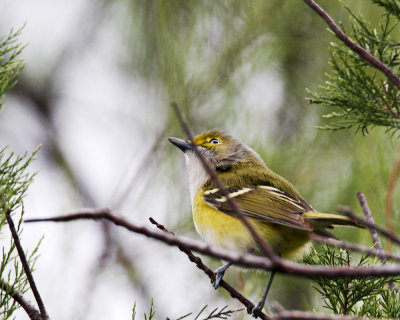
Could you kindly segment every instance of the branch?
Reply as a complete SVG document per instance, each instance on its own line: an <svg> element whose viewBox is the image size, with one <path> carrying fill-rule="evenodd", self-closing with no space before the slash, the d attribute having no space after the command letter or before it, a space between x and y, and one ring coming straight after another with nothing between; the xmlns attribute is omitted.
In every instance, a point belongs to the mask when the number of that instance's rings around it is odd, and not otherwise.
<svg viewBox="0 0 400 320"><path fill-rule="evenodd" d="M362 192L358 192L357 195L358 198L364 213L368 222L374 225L375 225L373 217L368 204L364 195ZM377 232L376 229L370 228L369 229L372 239L375 246L379 252L383 252L383 250L381 242ZM391 282L390 281L389 286L392 291L394 290L399 291L395 282ZM380 259L383 264L385 260L383 257L379 256L379 260Z"/></svg>
<svg viewBox="0 0 400 320"><path fill-rule="evenodd" d="M150 238L153 238L172 246L182 246L187 249L212 257L232 262L234 264L254 269L259 269L267 271L274 271L285 274L307 278L323 277L330 278L361 277L359 278L400 275L400 265L389 264L369 267L339 267L313 266L296 263L279 258L273 262L269 258L245 254L240 254L230 251L211 247L202 243L169 234L152 231L145 227L132 224L121 218L112 215L108 209L90 210L57 217L24 220L27 222L43 222L47 221L60 222L79 220L107 220L130 231L144 235Z"/></svg>
<svg viewBox="0 0 400 320"><path fill-rule="evenodd" d="M4 280L0 279L0 290L4 291L5 293L11 297L24 309L31 320L43 320L43 319L39 311L27 300L25 298L23 295L15 290L7 283Z"/></svg>
<svg viewBox="0 0 400 320"><path fill-rule="evenodd" d="M208 174L215 183L217 187L221 190L222 195L227 199L227 202L232 209L234 216L242 221L241 222L245 225L260 248L270 260L274 263L278 261L279 257L275 254L267 243L261 237L257 232L247 217L243 215L239 206L234 199L229 196L229 191L225 187L223 183L219 178L214 170L210 166L208 162L199 150L197 146L192 143L193 149L197 157L198 157ZM171 105L176 113L182 128L190 141L193 141L194 136L176 102L172 102Z"/></svg>
<svg viewBox="0 0 400 320"><path fill-rule="evenodd" d="M340 248L347 249L359 252L370 256L374 256L384 260L400 261L400 255L397 255L390 252L387 252L358 245L330 238L323 237L313 233L310 234L310 239L317 242L324 243L328 244L328 245Z"/></svg>
<svg viewBox="0 0 400 320"><path fill-rule="evenodd" d="M366 219L370 224L375 225L375 223L371 212L369 206L363 193L361 192L357 192L357 196L358 198ZM377 232L375 228L369 228L369 229L373 243L376 248L381 251L383 250L381 242Z"/></svg>
<svg viewBox="0 0 400 320"><path fill-rule="evenodd" d="M246 308L248 313L250 314L255 305L227 283L222 279L219 286L223 288L230 294L231 297L236 299L240 301ZM206 273L212 282L215 282L215 273L205 265L203 263L201 259L193 254L192 252L183 246L179 245L178 244L178 248L187 255L190 261L194 262L199 269ZM155 225L161 230L167 233L174 235L174 233L168 230L162 225L157 222L152 218L149 218L150 222ZM261 319L266 320L272 320L268 316L261 312L258 315Z"/></svg>
<svg viewBox="0 0 400 320"><path fill-rule="evenodd" d="M340 212L345 214L362 225L375 230L383 236L395 243L399 245L400 245L400 238L388 230L375 224L370 222L365 219L362 218L356 214L349 208L344 206L340 206L340 207L336 209Z"/></svg>
<svg viewBox="0 0 400 320"><path fill-rule="evenodd" d="M357 44L348 37L329 15L326 11L319 6L314 0L304 0L307 4L309 6L326 22L329 27L343 43L345 43L349 48L374 67L379 70L386 75L389 80L400 90L400 79L391 69L361 46Z"/></svg>
<svg viewBox="0 0 400 320"><path fill-rule="evenodd" d="M11 213L8 209L5 214L11 233L13 237L16 248L22 265L28 280L29 284L39 308L42 320L46 320L49 319L43 302L34 280L32 273L26 258L25 253L21 245L18 234L13 221L11 217Z"/></svg>

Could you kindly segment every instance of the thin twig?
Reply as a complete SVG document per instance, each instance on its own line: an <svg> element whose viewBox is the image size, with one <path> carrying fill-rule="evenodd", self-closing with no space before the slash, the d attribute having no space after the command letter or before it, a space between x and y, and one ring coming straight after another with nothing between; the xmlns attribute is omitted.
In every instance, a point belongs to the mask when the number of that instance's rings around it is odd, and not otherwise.
<svg viewBox="0 0 400 320"><path fill-rule="evenodd" d="M349 208L344 206L341 206L337 208L338 211L345 214L349 217L356 221L360 224L376 231L394 243L400 245L400 238L393 233L384 228L379 226L374 223L371 223L365 219L361 218L360 216L356 214Z"/></svg>
<svg viewBox="0 0 400 320"><path fill-rule="evenodd" d="M362 208L367 221L372 224L375 225L375 223L371 212L367 201L363 193L361 192L356 193ZM372 239L375 246L379 252L383 252L383 247L377 232L376 229L370 228L369 229ZM392 291L394 290L398 291L398 288L395 282L391 282L390 281L389 286ZM379 258L383 264L386 260L382 257L379 257Z"/></svg>
<svg viewBox="0 0 400 320"><path fill-rule="evenodd" d="M44 304L42 300L39 292L36 285L24 251L21 245L18 234L13 221L11 217L11 213L8 209L5 214L16 248L22 265L28 280L29 284L39 308L41 316L43 320L49 319Z"/></svg>
<svg viewBox="0 0 400 320"><path fill-rule="evenodd" d="M372 225L375 225L375 223L371 212L369 206L363 193L361 192L357 192L357 196L367 221ZM383 251L382 245L376 229L374 228L369 228L369 229L374 246L379 250Z"/></svg>
<svg viewBox="0 0 400 320"><path fill-rule="evenodd" d="M324 243L328 244L328 245L340 248L347 249L359 252L370 256L374 256L384 260L400 261L400 256L392 253L369 248L367 247L354 244L330 238L320 236L314 233L310 233L310 239L317 242Z"/></svg>
<svg viewBox="0 0 400 320"><path fill-rule="evenodd" d="M2 290L3 291L13 299L24 309L31 320L43 320L43 319L39 311L19 292L15 290L7 283L1 279L0 280L0 290Z"/></svg>
<svg viewBox="0 0 400 320"><path fill-rule="evenodd" d="M323 9L313 0L304 0L316 13L322 17L322 18L341 41L345 43L351 50L355 52L363 59L379 70L386 75L389 80L400 90L400 78L387 66L385 64L359 45L357 44L348 37L335 22L328 14L324 9Z"/></svg>
<svg viewBox="0 0 400 320"><path fill-rule="evenodd" d="M87 210L72 214L56 217L33 219L24 220L27 222L44 222L46 221L59 222L79 220L107 220L130 231L144 235L161 241L169 245L174 246L181 245L187 249L207 255L216 258L234 263L234 264L254 269L259 269L267 271L275 271L280 273L308 278L322 277L331 278L359 277L361 278L400 275L400 265L394 264L390 264L366 267L330 267L317 265L313 266L296 263L279 258L278 262L272 262L269 258L234 252L212 247L199 242L165 233L157 232L142 226L138 226L128 222L122 218L113 216L108 209L91 210Z"/></svg>
<svg viewBox="0 0 400 320"><path fill-rule="evenodd" d="M279 257L274 253L270 247L261 237L257 232L247 217L243 215L239 206L234 199L229 196L229 191L225 187L223 183L219 178L214 170L210 166L208 162L199 150L197 146L192 143L193 149L196 155L199 159L210 177L215 183L220 190L222 195L226 197L228 203L232 209L234 216L240 220L245 225L260 248L265 254L274 263L279 263ZM193 141L194 136L185 119L177 103L173 102L171 104L176 113L182 128L190 141Z"/></svg>
<svg viewBox="0 0 400 320"><path fill-rule="evenodd" d="M215 280L215 273L203 263L201 259L193 254L190 250L183 246L179 245L178 244L178 248L188 256L189 260L195 263L197 267L205 273L210 279L213 283ZM246 308L249 314L254 307L254 304L223 280L220 281L220 287L224 288L228 292L232 298L239 300ZM174 233L170 231L164 226L155 221L153 218L149 218L150 222L155 225L161 230L168 233L174 235ZM257 315L262 319L267 320L272 320L268 316L261 312Z"/></svg>

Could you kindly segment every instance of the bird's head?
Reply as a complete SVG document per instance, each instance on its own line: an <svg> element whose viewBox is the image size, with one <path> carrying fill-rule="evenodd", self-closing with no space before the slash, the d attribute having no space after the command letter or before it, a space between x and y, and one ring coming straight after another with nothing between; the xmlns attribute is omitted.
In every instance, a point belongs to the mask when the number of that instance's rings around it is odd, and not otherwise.
<svg viewBox="0 0 400 320"><path fill-rule="evenodd" d="M242 161L255 160L255 159L259 160L258 154L245 145L234 139L234 138L222 131L214 129L210 131L200 134L192 140L186 140L170 137L169 141L184 152L189 166L193 160L197 160L197 157L194 152L193 147L195 145L199 151L209 163L214 170L219 171L226 171L236 164Z"/></svg>
<svg viewBox="0 0 400 320"><path fill-rule="evenodd" d="M170 142L183 151L185 155L192 196L198 189L204 183L208 180L209 176L194 151L194 146L196 146L198 151L202 154L212 168L218 172L225 172L234 168L236 164L246 162L258 163L264 166L264 163L256 152L244 144L234 139L234 138L222 131L214 129L210 131L200 134L192 140L185 140L177 138L169 138Z"/></svg>

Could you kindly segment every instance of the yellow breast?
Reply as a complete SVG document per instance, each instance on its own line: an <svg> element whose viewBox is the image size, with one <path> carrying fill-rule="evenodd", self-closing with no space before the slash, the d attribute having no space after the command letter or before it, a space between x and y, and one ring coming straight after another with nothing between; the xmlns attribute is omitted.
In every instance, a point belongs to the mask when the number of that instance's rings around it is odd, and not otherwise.
<svg viewBox="0 0 400 320"><path fill-rule="evenodd" d="M207 243L226 249L246 253L250 252L256 254L260 253L258 246L249 232L246 226L238 219L230 216L219 211L206 203L203 199L204 191L199 189L193 201L193 217L195 226L198 233L204 238ZM250 219L256 230L262 237L272 248L276 253L287 259L295 259L303 256L304 252L310 247L310 243L307 232L279 225L262 222L260 220Z"/></svg>

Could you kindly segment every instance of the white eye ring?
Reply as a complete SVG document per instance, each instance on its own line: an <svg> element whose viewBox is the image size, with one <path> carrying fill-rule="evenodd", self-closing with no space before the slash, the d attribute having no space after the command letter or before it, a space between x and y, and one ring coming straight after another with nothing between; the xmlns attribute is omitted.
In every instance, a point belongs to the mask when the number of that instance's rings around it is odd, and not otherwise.
<svg viewBox="0 0 400 320"><path fill-rule="evenodd" d="M218 139L214 138L212 139L211 139L209 143L211 144L218 145L216 144L221 144L221 143Z"/></svg>

